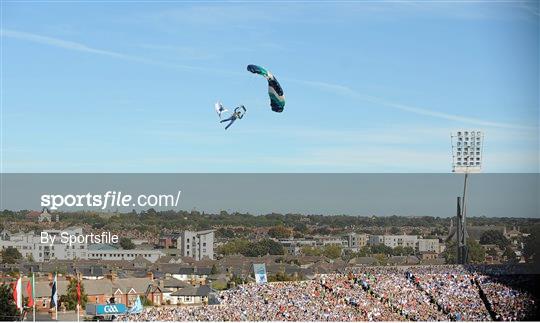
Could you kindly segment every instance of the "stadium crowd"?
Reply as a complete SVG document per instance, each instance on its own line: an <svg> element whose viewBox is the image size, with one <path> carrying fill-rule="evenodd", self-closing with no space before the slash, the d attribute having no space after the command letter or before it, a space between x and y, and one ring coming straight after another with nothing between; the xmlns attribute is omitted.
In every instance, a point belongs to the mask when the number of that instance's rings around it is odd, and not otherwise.
<svg viewBox="0 0 540 323"><path fill-rule="evenodd" d="M221 305L160 307L148 308L141 313L123 316L116 319L127 321L405 321L456 321L521 320L534 319L538 308L532 295L526 292L513 288L503 280L494 278L461 266L417 266L415 267L372 267L358 268L345 274L318 275L314 280L294 282L280 282L264 284L248 284L217 293Z"/></svg>
<svg viewBox="0 0 540 323"><path fill-rule="evenodd" d="M527 292L517 289L510 288L507 284L509 279L515 280L515 277L510 278L506 277L495 277L482 275L478 277L478 281L482 289L485 294L489 304L496 315L496 320L509 321L517 321L526 320L534 317L534 311L537 310L537 304L534 303L534 298Z"/></svg>

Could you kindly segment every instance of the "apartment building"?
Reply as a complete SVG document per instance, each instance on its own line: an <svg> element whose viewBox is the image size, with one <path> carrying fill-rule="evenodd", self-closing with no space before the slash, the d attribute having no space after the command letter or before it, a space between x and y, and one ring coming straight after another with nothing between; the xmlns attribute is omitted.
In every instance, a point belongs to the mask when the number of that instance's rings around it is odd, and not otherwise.
<svg viewBox="0 0 540 323"><path fill-rule="evenodd" d="M215 230L206 230L202 231L183 231L179 236L176 244L178 249L180 250L181 256L194 258L196 260L200 260L204 258L214 259L214 234Z"/></svg>
<svg viewBox="0 0 540 323"><path fill-rule="evenodd" d="M74 243L70 245L61 242L60 236L63 232L76 236L83 235L82 228L69 228L62 230L46 230L42 233L47 233L49 237L55 237L54 243L41 243L41 236L31 233L26 233L22 232L11 234L3 231L0 240L0 249L3 250L9 247L17 249L23 257L39 262L45 262L53 260L87 259L87 253L88 245L85 243Z"/></svg>
<svg viewBox="0 0 540 323"><path fill-rule="evenodd" d="M367 234L349 233L348 234L342 237L342 238L344 242L343 246L348 249L349 249L354 252L358 252L361 248L367 245L369 240L369 235Z"/></svg>

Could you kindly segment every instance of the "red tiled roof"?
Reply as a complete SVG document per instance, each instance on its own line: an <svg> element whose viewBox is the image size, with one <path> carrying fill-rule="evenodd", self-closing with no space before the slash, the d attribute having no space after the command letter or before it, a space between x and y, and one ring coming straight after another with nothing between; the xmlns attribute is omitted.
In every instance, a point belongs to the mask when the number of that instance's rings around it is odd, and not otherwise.
<svg viewBox="0 0 540 323"><path fill-rule="evenodd" d="M40 217L38 216L42 213L38 211L30 211L27 215L27 217Z"/></svg>

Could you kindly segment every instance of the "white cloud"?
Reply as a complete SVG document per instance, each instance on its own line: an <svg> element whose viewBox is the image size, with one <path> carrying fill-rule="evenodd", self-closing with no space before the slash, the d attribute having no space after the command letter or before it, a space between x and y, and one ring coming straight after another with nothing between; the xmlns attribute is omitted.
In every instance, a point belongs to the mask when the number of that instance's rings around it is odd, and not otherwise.
<svg viewBox="0 0 540 323"><path fill-rule="evenodd" d="M479 126L490 127L514 129L531 130L537 129L537 127L517 124L506 123L487 120L460 115L441 112L432 110L389 101L385 99L360 93L346 86L322 82L299 80L289 79L289 81L295 82L315 87L341 95L351 97L360 100L377 104L407 112L419 115L460 122Z"/></svg>
<svg viewBox="0 0 540 323"><path fill-rule="evenodd" d="M2 29L0 32L0 36L4 37L17 39L73 51L88 53L98 55L108 56L113 58L140 63L164 67L216 73L220 73L230 75L238 75L242 73L236 73L224 70L214 69L196 66L171 63L121 53L113 51L96 48L77 42L69 41L51 37L25 32L7 29Z"/></svg>
<svg viewBox="0 0 540 323"><path fill-rule="evenodd" d="M104 55L122 59L130 59L128 60L139 59L134 57L111 51L104 50L93 48L83 44L75 42L63 40L55 38L24 32L6 29L0 30L0 36L5 37L14 38L42 44L61 48L69 50L78 51L101 55Z"/></svg>

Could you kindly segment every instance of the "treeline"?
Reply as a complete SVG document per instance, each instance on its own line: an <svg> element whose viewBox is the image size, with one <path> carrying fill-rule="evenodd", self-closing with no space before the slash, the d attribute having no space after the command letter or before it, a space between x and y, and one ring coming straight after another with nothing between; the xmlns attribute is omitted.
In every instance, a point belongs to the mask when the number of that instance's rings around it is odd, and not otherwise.
<svg viewBox="0 0 540 323"><path fill-rule="evenodd" d="M285 251L282 244L273 240L269 239L263 239L254 242L243 239L235 239L224 244L217 248L217 252L223 255L238 255L240 254L247 257L258 257L268 255L284 255Z"/></svg>
<svg viewBox="0 0 540 323"><path fill-rule="evenodd" d="M450 219L430 216L399 216L395 215L386 217L372 216L326 215L281 214L275 213L260 215L254 215L247 213L229 213L223 210L218 214L212 214L196 211L158 211L150 209L145 211L137 212L102 214L94 212L59 212L60 221L69 225L77 225L86 224L98 229L116 230L123 229L138 229L142 231L154 231L159 232L161 228L190 228L200 230L219 227L233 226L242 227L263 227L282 226L292 228L296 228L295 231L302 232L304 227L309 225L320 227L322 231L326 228L344 228L359 227L363 228L392 227L412 227L445 228L449 226ZM535 223L540 223L540 219L524 218L502 218L468 217L468 225L503 225L509 228L513 226L519 226L521 230L526 231ZM25 221L29 210L15 211L4 210L0 214L0 221ZM324 234L329 232L320 232Z"/></svg>

